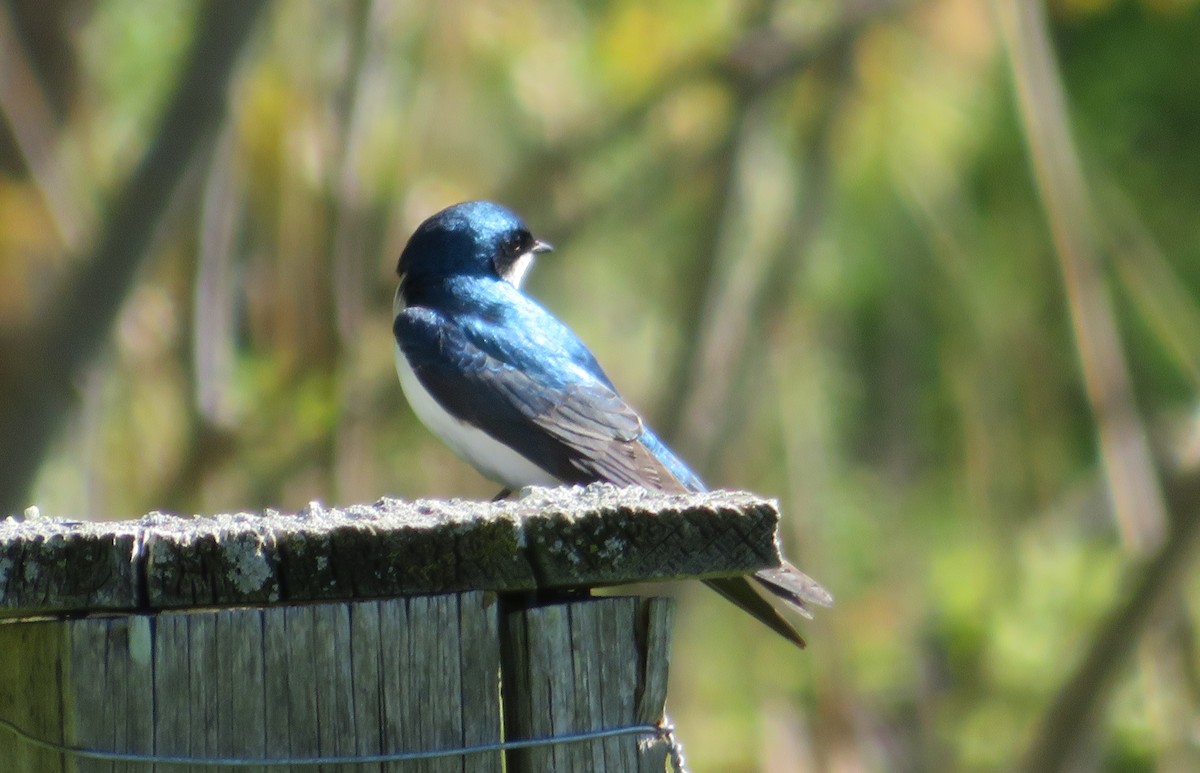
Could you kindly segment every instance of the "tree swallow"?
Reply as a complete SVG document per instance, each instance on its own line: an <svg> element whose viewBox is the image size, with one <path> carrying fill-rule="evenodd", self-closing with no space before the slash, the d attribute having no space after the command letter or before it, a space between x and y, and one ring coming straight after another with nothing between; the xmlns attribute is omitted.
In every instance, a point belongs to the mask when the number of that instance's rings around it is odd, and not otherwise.
<svg viewBox="0 0 1200 773"><path fill-rule="evenodd" d="M403 390L416 415L435 435L482 474L513 491L529 485L580 485L601 481L668 492L705 491L699 477L657 437L620 395L591 352L570 329L519 290L535 256L552 248L536 238L513 212L493 202L474 201L454 205L428 218L414 232L400 256L397 269L400 279L394 302L395 363ZM807 617L806 602L829 606L833 598L814 581L785 562L782 568L761 570L752 579ZM742 577L704 580L707 584L796 645L805 644L791 624Z"/></svg>

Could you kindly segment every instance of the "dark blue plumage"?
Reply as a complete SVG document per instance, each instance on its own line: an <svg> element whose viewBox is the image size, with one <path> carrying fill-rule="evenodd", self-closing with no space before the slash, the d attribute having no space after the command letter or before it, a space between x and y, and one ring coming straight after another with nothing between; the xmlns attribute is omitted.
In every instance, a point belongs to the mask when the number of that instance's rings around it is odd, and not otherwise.
<svg viewBox="0 0 1200 773"><path fill-rule="evenodd" d="M535 254L550 248L533 237L517 215L492 202L461 203L433 215L416 230L399 259L394 324L397 368L405 393L418 416L448 445L487 476L513 490L531 484L585 484L599 480L672 492L705 490L702 481L644 423L639 415L623 400L590 351L566 326L518 290ZM803 601L829 604L828 594L803 574L787 566L755 575L770 590L804 612ZM793 641L803 643L792 627L742 578L708 581L713 587Z"/></svg>

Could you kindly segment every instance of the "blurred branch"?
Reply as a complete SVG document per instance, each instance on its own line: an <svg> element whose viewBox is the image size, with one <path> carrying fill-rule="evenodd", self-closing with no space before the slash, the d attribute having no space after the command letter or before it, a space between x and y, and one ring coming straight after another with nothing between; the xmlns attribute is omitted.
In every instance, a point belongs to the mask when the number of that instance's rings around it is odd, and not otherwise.
<svg viewBox="0 0 1200 773"><path fill-rule="evenodd" d="M1115 607L1091 638L1092 644L1080 665L1059 691L1038 726L1036 737L1027 751L1023 769L1031 773L1047 773L1063 770L1087 734L1109 694L1117 677L1130 661L1132 654L1151 624L1165 611L1176 596L1196 550L1196 538L1200 525L1200 473L1193 469L1165 481L1164 489L1173 519L1172 528L1161 549L1147 564L1130 596Z"/></svg>
<svg viewBox="0 0 1200 773"><path fill-rule="evenodd" d="M187 440L184 455L149 500L152 507L173 512L190 511L208 472L237 447L237 417L233 400L235 357L235 241L244 205L240 192L233 127L228 123L218 132L200 198L197 260L191 298L190 325L183 338L190 343L188 392L186 401Z"/></svg>
<svg viewBox="0 0 1200 773"><path fill-rule="evenodd" d="M850 14L838 29L823 39L820 58L811 56L813 49L769 56L775 63L755 68L755 86L738 91L754 102L772 93L775 86L792 82L785 78L819 62L831 61L837 70L811 132L804 135L799 152L803 173L807 175L803 194L773 255L756 263L722 248L721 232L727 232L734 213L727 201L720 216L711 219L716 229L694 275L705 282L698 299L689 306L694 316L687 328L700 331L688 339L665 394L672 396L663 425L664 433L682 447L701 470L709 469L721 444L716 441L737 419L730 399L753 351L752 340L787 301L804 251L825 213L829 134L837 111L848 55L859 35L883 14L893 12L907 4L886 1ZM721 259L731 264L726 272L717 268ZM751 102L744 107L747 116L754 115ZM745 134L748 130L744 123L736 130ZM862 10L873 7L874 14Z"/></svg>
<svg viewBox="0 0 1200 773"><path fill-rule="evenodd" d="M340 498L369 490L368 422L357 409L369 387L363 374L359 344L368 302L366 295L366 249L370 240L365 197L359 177L363 128L371 124L377 106L363 95L365 77L380 70L379 49L386 47L374 31L383 5L373 0L357 0L348 7L349 46L345 76L334 98L338 117L335 129L335 158L329 168L326 183L327 210L329 214L328 255L333 309L337 325L341 362L336 375L339 409L332 440L331 491Z"/></svg>
<svg viewBox="0 0 1200 773"><path fill-rule="evenodd" d="M347 428L363 425L362 407L378 412L383 399L360 384L346 385L357 378L353 344L360 333L364 310L368 304L364 296L363 202L357 174L356 141L363 122L362 78L370 53L370 34L380 5L372 0L357 0L347 9L349 46L345 78L331 99L334 136L325 182L324 205L328 224L325 253L329 268L342 360L337 374L343 394L339 420L315 436L295 444L283 460L266 464L255 479L254 500L265 505L277 502L287 478L333 452L340 468L353 465L343 461L342 453L361 453L364 446L338 443ZM201 216L200 259L196 277L193 340L193 410L189 420L188 452L149 501L166 510L180 512L195 508L207 477L259 442L239 432L230 394L233 381L235 281L233 261L238 214L244 207L231 132L224 129L206 181ZM280 424L290 423L293 405L279 415L265 406L289 406L287 399L264 399L256 410L257 424L267 428L267 437L274 436ZM395 384L386 381L389 395Z"/></svg>
<svg viewBox="0 0 1200 773"><path fill-rule="evenodd" d="M70 180L64 169L58 140L60 133L51 105L27 56L16 25L11 4L0 2L0 113L7 122L32 180L44 203L62 246L71 251L80 249L84 237L91 232L93 214L88 208L78 181Z"/></svg>
<svg viewBox="0 0 1200 773"><path fill-rule="evenodd" d="M1019 112L1037 184L1056 247L1073 324L1086 392L1097 426L1100 453L1122 541L1126 549L1141 558L1159 549L1168 535L1168 520L1144 425L1139 416L1118 329L1103 272L1097 225L1068 121L1065 96L1051 44L1044 5L1023 0L996 0L995 6L1012 71ZM1172 735L1163 759L1194 757L1190 722L1165 706L1167 695L1178 690L1177 660L1166 639L1143 636L1156 616L1166 625L1179 621L1179 609L1168 610L1166 600L1178 584L1177 576L1188 560L1197 499L1173 492L1173 509L1183 533L1174 534L1150 568L1132 603L1097 633L1081 670L1064 686L1049 711L1025 764L1033 771L1059 770L1071 758L1135 643L1141 640L1144 689L1156 731Z"/></svg>
<svg viewBox="0 0 1200 773"><path fill-rule="evenodd" d="M762 123L762 108L756 93L743 91L734 109L735 124L718 154L720 160L714 185L711 215L702 219L700 244L702 250L687 273L685 293L689 296L684 312L692 317L684 322L683 328L695 333L684 338L682 351L662 392L666 400L662 429L665 436L684 449L695 467L705 474L711 444L706 441L716 435L717 414L704 410L713 404L713 392L725 393L718 385L704 383L696 379L711 375L730 380L737 374L709 370L706 366L729 351L723 343L711 344L715 328L709 321L714 313L720 314L730 293L719 279L721 260L727 251L722 236L730 231L729 225L737 216L736 180L745 145ZM731 322L721 318L721 324ZM737 319L745 319L739 312Z"/></svg>
<svg viewBox="0 0 1200 773"><path fill-rule="evenodd" d="M339 342L343 349L359 337L364 309L365 256L363 252L362 225L364 205L358 174L360 135L371 106L361 98L364 72L373 61L371 30L380 7L372 0L357 0L349 6L349 46L345 77L333 100L336 115L333 146L334 156L328 168L325 193L327 214L330 225L327 245Z"/></svg>
<svg viewBox="0 0 1200 773"><path fill-rule="evenodd" d="M1017 0L996 0L995 5L1009 56L1020 115L1038 188L1053 236L1064 279L1087 395L1097 422L1100 450L1123 540L1128 547L1143 556L1157 548L1166 534L1166 521L1146 434L1136 407L1115 317L1104 281L1094 219L1076 149L1070 131L1061 81L1051 46L1043 4Z"/></svg>
<svg viewBox="0 0 1200 773"><path fill-rule="evenodd" d="M608 119L590 122L586 131L572 135L552 147L541 149L529 163L517 166L518 176L499 186L496 196L520 209L522 204L535 203L544 207L545 193L552 181L567 176L577 160L593 157L611 143L636 131L668 97L693 84L715 80L732 88L739 94L766 91L804 71L858 37L871 25L882 22L919 4L920 0L859 0L844 4L842 15L836 24L793 39L786 39L770 27L758 26L750 30L723 56L687 62L663 77L631 104L610 113Z"/></svg>
<svg viewBox="0 0 1200 773"><path fill-rule="evenodd" d="M1181 371L1190 381L1193 389L1200 390L1200 308L1186 290L1187 285L1171 265L1138 215L1131 201L1114 186L1106 186L1106 210L1112 214L1108 226L1114 246L1114 265L1121 284L1152 331L1157 335L1159 342Z"/></svg>
<svg viewBox="0 0 1200 773"><path fill-rule="evenodd" d="M720 281L710 282L708 299L697 323L700 327L693 339L699 344L687 378L686 400L680 401L681 411L675 437L701 469L713 469L718 454L730 444L721 441L753 406L753 400L737 401L732 398L748 373L754 370L752 363L762 355L769 327L795 295L795 283L809 246L820 229L828 204L830 140L844 92L850 46L846 45L835 58L834 69L823 87L824 97L811 128L802 133L796 151L798 173L803 179L796 181L795 201L780 234L770 239L775 246L765 259L755 261L738 254L738 246L724 256L730 265Z"/></svg>
<svg viewBox="0 0 1200 773"><path fill-rule="evenodd" d="M703 219L704 226L696 241L702 250L689 273L685 307L692 318L684 322L685 329L704 330L711 324L723 324L726 320L710 317L706 300L717 293L715 270L721 258L719 246L743 122L747 107L818 63L841 58L868 29L919 4L916 0L866 0L846 4L837 24L789 41L759 19L723 57L689 63L661 79L637 100L605 122L590 124L590 129L538 154L533 163L518 165L520 176L499 187L498 198L516 203L542 198L555 179L566 175L578 159L589 158L648 119L654 109L673 93L694 83L712 79L725 84L734 95L734 127L715 153L715 171L713 216ZM698 364L710 358L699 334L686 339L661 394L670 395L660 413L665 417L659 422L666 438L676 439L701 411L684 407L695 402L683 399L706 378L728 378L706 368L698 380ZM790 267L796 248L776 257L758 282L754 297L763 297L771 308L763 309L759 320L734 338L744 341L762 320L774 316L778 297L786 298L785 286L777 285L795 269ZM818 193L794 222L795 232L809 234L823 209ZM682 444L690 458L699 462L711 453L710 443L690 440ZM823 159L812 165L814 188L820 188ZM564 242L563 227L570 232L573 223L561 224L555 241ZM725 414L729 400L718 397L720 413ZM727 396L732 383L716 391Z"/></svg>
<svg viewBox="0 0 1200 773"><path fill-rule="evenodd" d="M197 421L210 425L213 429L232 430L236 422L232 393L234 387L237 280L235 274L236 239L244 205L236 160L234 132L228 124L219 133L204 184L199 215L198 255L192 300L191 358L193 395L189 403Z"/></svg>
<svg viewBox="0 0 1200 773"><path fill-rule="evenodd" d="M899 15L920 4L920 0L856 0L840 4L841 14L830 27L815 31L811 35L791 40L783 39L774 29L767 27L751 30L734 46L729 56L714 64L714 74L745 89L765 91L789 80L857 40L868 28Z"/></svg>
<svg viewBox="0 0 1200 773"><path fill-rule="evenodd" d="M5 463L0 466L0 514L20 508L51 440L74 399L74 383L81 369L96 355L106 338L176 187L194 157L208 141L222 122L235 63L266 0L216 0L201 5L198 29L188 60L149 148L110 207L95 248L66 283L50 313L29 340L5 353L7 361L0 370L5 398L0 416L0 436L6 441Z"/></svg>

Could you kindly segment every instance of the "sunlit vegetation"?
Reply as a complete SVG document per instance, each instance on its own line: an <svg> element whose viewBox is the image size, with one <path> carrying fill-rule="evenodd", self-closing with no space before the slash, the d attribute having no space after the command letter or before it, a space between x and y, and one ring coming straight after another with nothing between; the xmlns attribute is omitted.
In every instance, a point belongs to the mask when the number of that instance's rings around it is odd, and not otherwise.
<svg viewBox="0 0 1200 773"><path fill-rule="evenodd" d="M491 497L496 491L422 428L403 401L392 365L391 304L396 259L410 231L430 213L459 200L490 197L515 209L557 250L542 258L526 288L587 340L624 394L714 486L748 489L781 500L789 555L833 591L838 605L801 625L811 647L801 654L701 587L669 588L681 598L670 708L694 771L991 771L1055 769L1060 738L1083 770L1200 770L1197 647L1200 587L1187 542L1162 555L1200 506L1187 484L1200 462L1200 5L1193 1L866 0L797 2L281 2L243 15L250 31L228 80L212 79L226 109L192 139L162 135L165 106L192 98L184 80L206 25L238 2L6 1L0 10L0 509L107 519L161 510L195 514L429 496ZM158 142L178 155L178 182L136 212L149 240L119 254L137 269L67 291L98 259L135 171ZM1116 647L1105 647L1105 620L1128 620ZM1133 615L1130 597L1153 604L1153 615Z"/></svg>

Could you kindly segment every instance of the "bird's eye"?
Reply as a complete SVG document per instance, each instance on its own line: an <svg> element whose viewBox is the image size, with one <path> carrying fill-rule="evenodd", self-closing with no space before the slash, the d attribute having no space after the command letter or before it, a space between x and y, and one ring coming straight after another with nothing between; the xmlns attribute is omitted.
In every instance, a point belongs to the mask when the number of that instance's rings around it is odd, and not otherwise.
<svg viewBox="0 0 1200 773"><path fill-rule="evenodd" d="M527 256L535 250L535 241L528 230L522 228L506 233L499 243L497 252L492 259L492 266L499 277L519 287L521 279L531 263Z"/></svg>
<svg viewBox="0 0 1200 773"><path fill-rule="evenodd" d="M532 239L531 234L527 231L521 230L506 237L501 247L503 254L510 259L514 259L527 250Z"/></svg>

